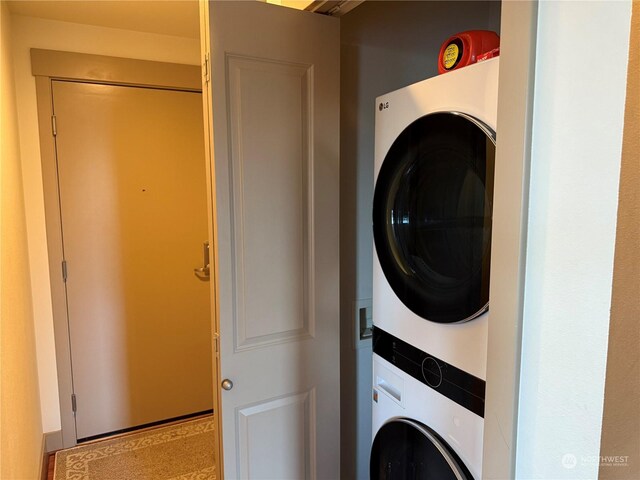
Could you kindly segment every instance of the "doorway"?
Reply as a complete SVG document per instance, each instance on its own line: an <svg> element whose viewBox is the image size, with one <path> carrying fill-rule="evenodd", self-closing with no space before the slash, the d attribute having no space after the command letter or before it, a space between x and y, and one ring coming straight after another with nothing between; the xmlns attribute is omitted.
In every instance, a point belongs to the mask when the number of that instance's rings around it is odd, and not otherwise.
<svg viewBox="0 0 640 480"><path fill-rule="evenodd" d="M63 439L66 446L120 432L209 412L214 409L211 306L211 283L206 279L209 231L200 72L199 67L32 49L32 63L37 86L44 183L60 393Z"/></svg>

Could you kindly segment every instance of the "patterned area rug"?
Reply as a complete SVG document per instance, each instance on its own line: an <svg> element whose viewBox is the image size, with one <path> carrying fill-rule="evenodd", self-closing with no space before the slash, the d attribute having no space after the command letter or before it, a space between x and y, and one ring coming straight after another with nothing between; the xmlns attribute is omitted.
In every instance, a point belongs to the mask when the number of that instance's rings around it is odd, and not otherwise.
<svg viewBox="0 0 640 480"><path fill-rule="evenodd" d="M214 423L211 416L200 419L76 447L58 452L56 456L54 476L54 480L216 480L214 460Z"/></svg>

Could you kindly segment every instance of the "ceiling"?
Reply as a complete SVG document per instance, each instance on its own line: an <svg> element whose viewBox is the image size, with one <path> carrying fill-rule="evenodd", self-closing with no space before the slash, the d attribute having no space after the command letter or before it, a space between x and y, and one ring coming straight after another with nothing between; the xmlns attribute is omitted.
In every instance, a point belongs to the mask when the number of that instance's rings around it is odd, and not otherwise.
<svg viewBox="0 0 640 480"><path fill-rule="evenodd" d="M199 13L198 0L11 0L6 2L12 14L83 24L199 39ZM361 4L363 0L266 0L267 2L298 9L306 9L314 12L340 16Z"/></svg>
<svg viewBox="0 0 640 480"><path fill-rule="evenodd" d="M13 0L7 2L10 11L14 14L76 23L192 38L199 38L199 13L198 0L55 0Z"/></svg>

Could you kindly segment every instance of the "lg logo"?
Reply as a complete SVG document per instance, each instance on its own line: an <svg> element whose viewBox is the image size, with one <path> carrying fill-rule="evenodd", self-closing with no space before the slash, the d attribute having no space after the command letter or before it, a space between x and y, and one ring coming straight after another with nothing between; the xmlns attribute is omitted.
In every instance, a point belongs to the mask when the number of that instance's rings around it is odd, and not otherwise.
<svg viewBox="0 0 640 480"><path fill-rule="evenodd" d="M379 105L379 110L381 111L389 108L389 102L381 102Z"/></svg>

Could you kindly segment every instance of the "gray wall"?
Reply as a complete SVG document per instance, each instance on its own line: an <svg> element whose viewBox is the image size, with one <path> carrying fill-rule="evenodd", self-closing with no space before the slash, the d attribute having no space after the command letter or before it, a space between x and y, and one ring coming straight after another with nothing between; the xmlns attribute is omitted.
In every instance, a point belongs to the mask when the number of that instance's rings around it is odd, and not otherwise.
<svg viewBox="0 0 640 480"><path fill-rule="evenodd" d="M358 349L354 348L354 302L359 299L369 299L372 295L372 269L373 243L371 231L371 210L373 190L375 97L437 74L437 57L441 43L452 34L471 29L487 29L499 32L500 18L500 2L466 1L443 2L367 1L341 18L341 208L340 213L341 257L341 474L343 479L368 479L369 450L371 441L371 344Z"/></svg>

